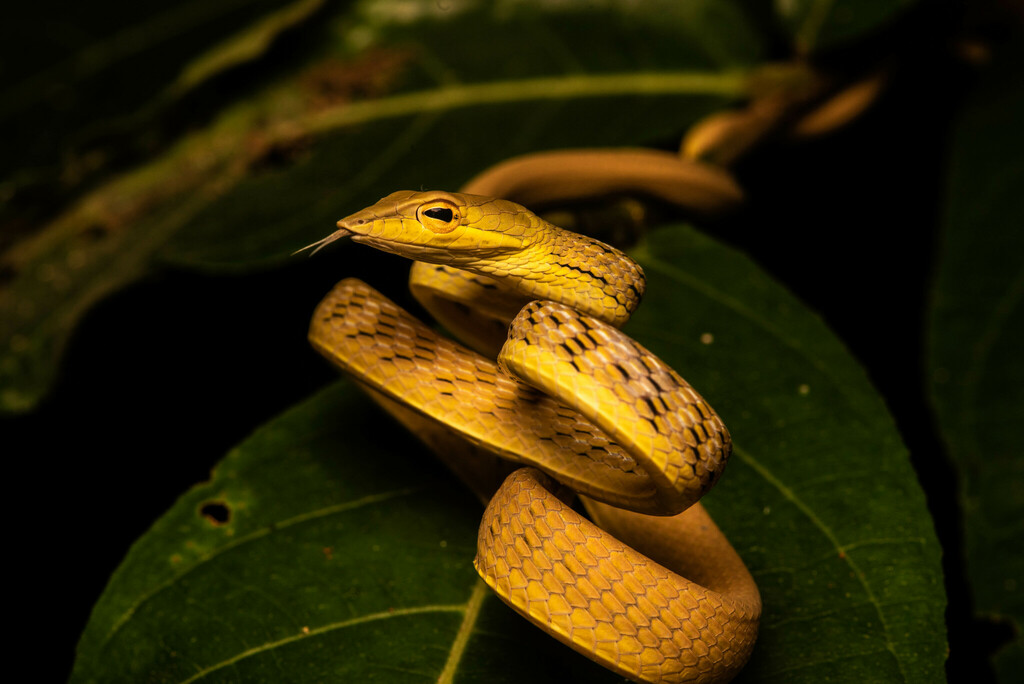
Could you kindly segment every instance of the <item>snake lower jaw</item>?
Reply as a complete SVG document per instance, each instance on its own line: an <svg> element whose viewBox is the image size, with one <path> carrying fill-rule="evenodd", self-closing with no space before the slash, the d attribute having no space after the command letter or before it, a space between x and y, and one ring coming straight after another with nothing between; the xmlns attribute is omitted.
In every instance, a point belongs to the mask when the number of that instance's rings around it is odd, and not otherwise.
<svg viewBox="0 0 1024 684"><path fill-rule="evenodd" d="M487 268L489 262L500 259L504 255L515 251L519 248L499 247L485 251L481 250L461 255L449 245L431 245L408 242L397 243L386 238L373 235L361 234L348 231L353 242L370 246L376 249L412 260L438 265L448 265L482 275L489 275Z"/></svg>
<svg viewBox="0 0 1024 684"><path fill-rule="evenodd" d="M436 250L427 247L407 243L397 244L384 238L366 234L360 234L349 231L352 241L361 244L367 245L378 250L414 260L418 260L436 263L439 258L435 255Z"/></svg>

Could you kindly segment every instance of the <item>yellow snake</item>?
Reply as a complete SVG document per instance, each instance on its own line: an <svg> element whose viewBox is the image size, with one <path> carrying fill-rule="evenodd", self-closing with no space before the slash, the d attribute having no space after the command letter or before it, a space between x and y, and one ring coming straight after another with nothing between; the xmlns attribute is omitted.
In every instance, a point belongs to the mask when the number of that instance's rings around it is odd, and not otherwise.
<svg viewBox="0 0 1024 684"><path fill-rule="evenodd" d="M397 192L339 222L337 231L313 246L320 247L343 236L415 260L411 280L412 292L445 326L488 355L501 347L497 363L441 336L358 279L342 280L316 309L309 332L312 344L427 442L477 491L487 497L507 471L500 462L517 464L492 497L481 522L475 566L486 583L511 607L564 643L623 676L642 682L709 682L730 680L749 659L756 637L762 601L747 568L697 501L716 482L732 448L729 433L712 408L674 371L618 329L639 304L645 285L642 269L623 252L595 240L558 228L513 202L474 195L442 192ZM562 499L578 492L593 522L577 514Z"/></svg>

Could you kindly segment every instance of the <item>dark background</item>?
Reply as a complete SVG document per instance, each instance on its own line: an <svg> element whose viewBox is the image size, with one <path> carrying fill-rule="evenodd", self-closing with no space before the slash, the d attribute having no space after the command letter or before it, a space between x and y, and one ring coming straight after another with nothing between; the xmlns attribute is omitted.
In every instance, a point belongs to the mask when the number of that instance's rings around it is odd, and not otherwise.
<svg viewBox="0 0 1024 684"><path fill-rule="evenodd" d="M52 657L33 663L33 681L66 679L76 642L92 606L128 548L188 487L207 478L212 465L254 428L337 377L307 345L304 332L316 301L338 278L353 275L374 282L407 266L366 249L356 270L338 271L338 258L299 259L283 269L243 276L219 277L168 271L111 297L89 313L73 337L56 387L37 412L0 423L13 503L7 517L15 537L5 556L33 609L15 628L45 647ZM951 680L991 681L988 655L1006 634L999 626L975 620L963 570L956 480L931 417L923 371L925 315L941 215L949 130L977 72L959 56L956 44L964 37L1004 38L1002 28L969 15L958 3L927 2L873 41L825 57L833 70L884 58L895 65L891 86L871 110L848 128L808 143L768 143L739 163L735 171L750 200L741 214L709 231L744 251L821 315L866 369L892 411L919 473L943 548L947 590ZM283 60L295 46L286 41L274 48ZM243 93L248 75L240 72L233 86Z"/></svg>

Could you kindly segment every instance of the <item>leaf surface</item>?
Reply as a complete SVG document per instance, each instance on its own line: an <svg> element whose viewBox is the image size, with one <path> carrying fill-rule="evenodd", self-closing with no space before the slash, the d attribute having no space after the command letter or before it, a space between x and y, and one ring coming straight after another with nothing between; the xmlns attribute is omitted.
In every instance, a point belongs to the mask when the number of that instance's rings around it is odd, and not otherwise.
<svg viewBox="0 0 1024 684"><path fill-rule="evenodd" d="M317 681L331 677L368 680L595 682L616 680L574 653L560 647L479 589L471 568L479 508L350 389L331 388L262 429L218 467L211 482L190 492L136 544L100 600L82 640L73 681L116 679L164 681ZM721 412L738 446L722 482L704 500L754 574L766 604L759 644L740 681L887 681L932 682L942 677L945 654L942 578L937 544L921 493L892 421L862 372L822 323L746 258L689 228L677 227L657 232L636 251L649 277L648 295L626 330L681 372ZM205 502L222 501L233 513L228 524L213 527L201 516Z"/></svg>
<svg viewBox="0 0 1024 684"><path fill-rule="evenodd" d="M1024 406L1024 202L1024 141L1019 124L1024 116L1024 95L1018 85L1024 54L1019 45L999 51L961 115L954 134L946 205L929 332L931 392L940 426L959 476L968 576L978 614L994 620L1007 622L1014 635L1012 641L993 656L1000 681L1015 681L1024 667L1024 599L1021 591L1024 563L1019 544L1024 535L1024 464L1020 452Z"/></svg>

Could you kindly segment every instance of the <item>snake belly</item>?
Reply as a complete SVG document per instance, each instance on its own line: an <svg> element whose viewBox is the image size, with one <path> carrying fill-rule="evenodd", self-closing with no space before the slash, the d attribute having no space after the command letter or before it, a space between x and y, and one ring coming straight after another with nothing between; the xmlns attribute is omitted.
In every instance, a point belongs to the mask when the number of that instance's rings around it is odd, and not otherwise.
<svg viewBox="0 0 1024 684"><path fill-rule="evenodd" d="M638 305L644 290L643 271L622 251L553 226L515 203L466 194L397 192L337 223L340 228L317 245L344 237L413 259L412 292L446 327L491 355L503 340L496 360L446 339L360 280L342 280L317 307L310 328L311 344L436 450L476 492L490 499L481 522L475 566L483 579L508 605L560 641L625 677L642 682L713 682L730 680L747 662L756 640L761 603L757 587L742 561L697 501L721 476L732 442L719 417L682 377L618 329ZM566 488L579 494L591 519L582 517L563 501ZM450 448L454 436L467 449Z"/></svg>

